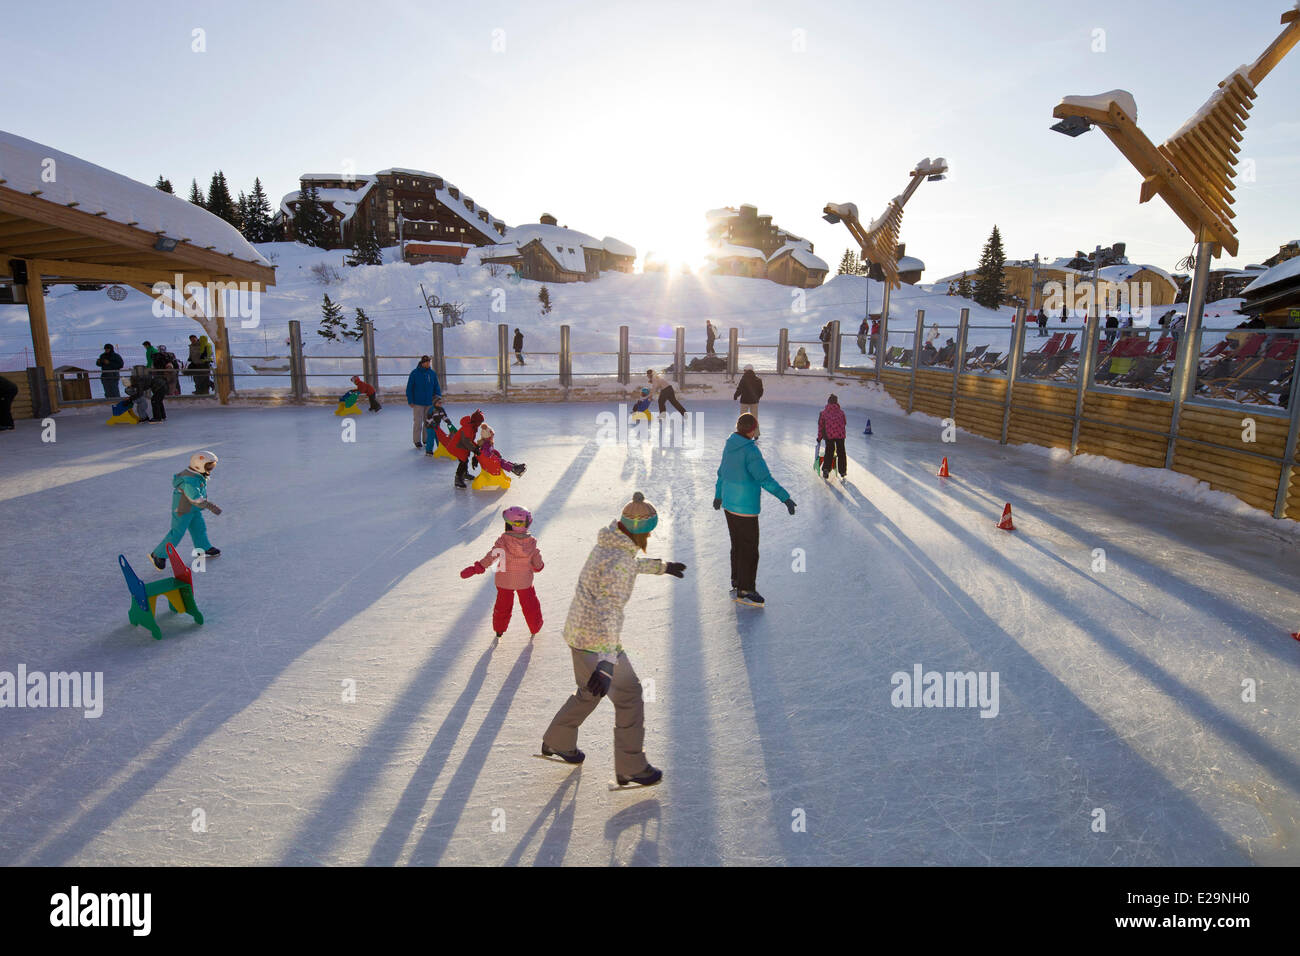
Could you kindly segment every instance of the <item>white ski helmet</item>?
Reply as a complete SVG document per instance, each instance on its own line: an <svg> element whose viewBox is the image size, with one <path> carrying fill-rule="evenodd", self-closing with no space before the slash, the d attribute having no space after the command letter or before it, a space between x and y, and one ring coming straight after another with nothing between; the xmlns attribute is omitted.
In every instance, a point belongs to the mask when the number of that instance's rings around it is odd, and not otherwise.
<svg viewBox="0 0 1300 956"><path fill-rule="evenodd" d="M218 461L218 457L212 451L201 451L192 455L189 461L189 466L191 470L201 474L210 474L212 468Z"/></svg>

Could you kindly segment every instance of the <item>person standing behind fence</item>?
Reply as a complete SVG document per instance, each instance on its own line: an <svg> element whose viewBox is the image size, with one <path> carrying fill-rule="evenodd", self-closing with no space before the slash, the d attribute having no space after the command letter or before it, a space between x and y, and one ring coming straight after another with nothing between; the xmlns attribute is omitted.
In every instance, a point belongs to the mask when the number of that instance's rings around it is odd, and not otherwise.
<svg viewBox="0 0 1300 956"><path fill-rule="evenodd" d="M409 373L406 391L406 398L413 412L413 426L412 435L414 447L420 450L423 446L423 436L424 422L435 397L441 397L441 392L436 374L432 369L430 355L422 355L416 367Z"/></svg>
<svg viewBox="0 0 1300 956"><path fill-rule="evenodd" d="M715 352L716 329L711 320L706 320L706 353L714 356Z"/></svg>
<svg viewBox="0 0 1300 956"><path fill-rule="evenodd" d="M822 327L819 336L819 340L822 344L823 350L823 369L829 369L829 357L831 337L831 325L828 323Z"/></svg>
<svg viewBox="0 0 1300 956"><path fill-rule="evenodd" d="M859 349L862 354L866 354L867 350L867 338L869 330L869 321L865 316L860 324L856 339Z"/></svg>
<svg viewBox="0 0 1300 956"><path fill-rule="evenodd" d="M12 415L12 403L20 391L15 384L0 375L0 431L13 430L15 425Z"/></svg>
<svg viewBox="0 0 1300 956"><path fill-rule="evenodd" d="M124 361L121 355L115 351L114 346L110 343L106 343L102 354L96 359L96 364L101 370L101 382L106 398L121 398L119 387L120 378L119 372L124 366Z"/></svg>
<svg viewBox="0 0 1300 956"><path fill-rule="evenodd" d="M671 404L683 417L687 412L677 399L673 385L661 374L652 369L647 369L647 377L652 386L658 390L658 406L661 416L665 413L667 404Z"/></svg>
<svg viewBox="0 0 1300 956"><path fill-rule="evenodd" d="M746 365L733 397L741 401L741 414L748 413L757 416L758 404L763 393L763 382L755 373L752 365Z"/></svg>
<svg viewBox="0 0 1300 956"><path fill-rule="evenodd" d="M1037 318L1038 330L1039 337L1047 337L1047 329L1048 317L1045 309L1040 308Z"/></svg>
<svg viewBox="0 0 1300 956"><path fill-rule="evenodd" d="M516 354L516 364L521 366L526 365L523 355L524 339L522 331L516 327L513 340L513 350Z"/></svg>
<svg viewBox="0 0 1300 956"><path fill-rule="evenodd" d="M1117 317L1109 313L1105 319L1106 338L1108 345L1113 345L1118 334L1119 321Z"/></svg>

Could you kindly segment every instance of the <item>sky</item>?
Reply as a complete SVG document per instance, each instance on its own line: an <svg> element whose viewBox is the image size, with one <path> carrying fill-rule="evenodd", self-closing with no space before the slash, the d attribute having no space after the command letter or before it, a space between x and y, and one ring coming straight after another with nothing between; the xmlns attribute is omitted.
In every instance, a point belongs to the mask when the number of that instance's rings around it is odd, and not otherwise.
<svg viewBox="0 0 1300 956"><path fill-rule="evenodd" d="M8 8L0 82L7 95L1 128L151 184L162 174L183 194L220 168L236 193L259 177L275 205L303 173L407 167L437 172L512 226L552 213L562 224L601 237L610 235L667 259L694 262L703 253L706 210L750 202L781 227L810 239L833 269L852 242L846 228L820 219L826 202L857 202L864 219L878 215L920 158L943 156L952 168L946 181L923 183L905 209L901 239L926 264L925 281L973 267L993 224L999 226L1009 258L1056 257L1123 240L1131 260L1174 269L1193 247L1190 233L1159 199L1138 205L1139 176L1099 130L1072 140L1048 130L1061 96L1127 88L1137 99L1139 124L1157 144L1179 127L1235 67L1253 60L1281 30L1278 19L1290 0L1246 0L1231 5L1190 0L888 3L805 0L799 3L657 2L430 3L165 2L66 3L54 1ZM1299 50L1262 81L1243 145L1236 204L1241 253L1216 265L1257 263L1300 234Z"/></svg>

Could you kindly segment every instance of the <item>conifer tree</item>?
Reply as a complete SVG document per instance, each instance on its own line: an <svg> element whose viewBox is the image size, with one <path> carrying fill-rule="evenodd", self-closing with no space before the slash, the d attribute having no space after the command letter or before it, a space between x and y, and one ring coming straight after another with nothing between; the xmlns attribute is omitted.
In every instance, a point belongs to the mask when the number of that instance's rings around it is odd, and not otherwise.
<svg viewBox="0 0 1300 956"><path fill-rule="evenodd" d="M313 246L324 247L328 225L327 216L319 201L318 188L313 185L300 191L298 204L294 216L294 230L298 241Z"/></svg>
<svg viewBox="0 0 1300 956"><path fill-rule="evenodd" d="M156 188L169 194L174 194L174 189L170 180L160 175L155 185Z"/></svg>
<svg viewBox="0 0 1300 956"><path fill-rule="evenodd" d="M202 191L198 185L196 180L192 180L192 184L189 198L189 202L206 208L207 203Z"/></svg>
<svg viewBox="0 0 1300 956"><path fill-rule="evenodd" d="M544 284L538 294L538 298L541 305L541 314L546 315L552 311L552 305L549 290Z"/></svg>
<svg viewBox="0 0 1300 956"><path fill-rule="evenodd" d="M360 234L356 237L352 254L345 259L348 266L368 265L383 265L382 251L374 231L372 228L368 233Z"/></svg>
<svg viewBox="0 0 1300 956"><path fill-rule="evenodd" d="M973 293L971 282L967 273L964 270L956 286L956 295L970 299Z"/></svg>
<svg viewBox="0 0 1300 956"><path fill-rule="evenodd" d="M362 308L358 307L354 310L356 314L355 318L354 329L350 330L343 330L341 334L353 341L360 341L364 336L364 323L370 320Z"/></svg>
<svg viewBox="0 0 1300 956"><path fill-rule="evenodd" d="M997 309L1001 304L1005 296L1006 288L1004 269L1005 259L1000 232L995 225L983 249L975 278L973 297L975 302L990 309Z"/></svg>
<svg viewBox="0 0 1300 956"><path fill-rule="evenodd" d="M235 204L230 194L225 177L220 170L213 174L209 187L206 208L215 215L232 225L239 226Z"/></svg>
<svg viewBox="0 0 1300 956"><path fill-rule="evenodd" d="M323 296L322 315L317 334L330 341L339 341L341 335L348 336L349 332L344 327L342 308L338 304L333 302L327 293Z"/></svg>
<svg viewBox="0 0 1300 956"><path fill-rule="evenodd" d="M837 271L837 275L857 275L861 274L858 258L851 249L846 248L839 263Z"/></svg>
<svg viewBox="0 0 1300 956"><path fill-rule="evenodd" d="M271 207L259 178L255 178L253 189L247 200L247 210L243 229L245 237L251 242L271 242L273 233Z"/></svg>

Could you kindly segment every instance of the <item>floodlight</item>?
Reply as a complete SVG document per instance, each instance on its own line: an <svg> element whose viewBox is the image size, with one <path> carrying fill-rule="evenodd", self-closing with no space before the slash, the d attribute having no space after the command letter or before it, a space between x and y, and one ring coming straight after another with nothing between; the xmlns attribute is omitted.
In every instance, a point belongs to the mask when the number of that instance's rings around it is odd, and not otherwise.
<svg viewBox="0 0 1300 956"><path fill-rule="evenodd" d="M1054 131L1072 137L1076 137L1088 131L1092 128L1091 122L1084 118L1076 116L1068 116L1050 127Z"/></svg>

